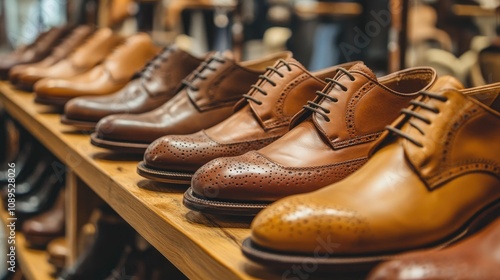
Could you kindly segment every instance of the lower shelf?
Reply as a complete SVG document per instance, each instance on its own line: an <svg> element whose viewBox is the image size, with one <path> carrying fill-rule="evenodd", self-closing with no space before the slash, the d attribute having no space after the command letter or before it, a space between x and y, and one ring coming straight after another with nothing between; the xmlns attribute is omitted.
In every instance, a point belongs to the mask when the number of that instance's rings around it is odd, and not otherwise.
<svg viewBox="0 0 500 280"><path fill-rule="evenodd" d="M15 255L16 261L15 270L22 268L24 278L31 280L51 280L56 279L53 277L54 269L51 264L48 264L46 252L45 250L37 250L31 249L26 246L26 241L24 236L21 232L17 231L15 233L15 244L9 244L5 245L9 248L14 245L15 249ZM0 203L1 210L0 211L0 215L3 223L9 224L7 212L4 209L2 204ZM6 237L10 236L10 229L4 225ZM20 229L18 223L16 223L16 229ZM10 267L8 263L6 267Z"/></svg>

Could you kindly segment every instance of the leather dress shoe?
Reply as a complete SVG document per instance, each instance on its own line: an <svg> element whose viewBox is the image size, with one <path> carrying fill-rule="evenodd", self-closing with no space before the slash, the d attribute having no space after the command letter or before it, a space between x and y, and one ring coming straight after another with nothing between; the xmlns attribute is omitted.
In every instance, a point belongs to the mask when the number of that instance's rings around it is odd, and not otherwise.
<svg viewBox="0 0 500 280"><path fill-rule="evenodd" d="M53 167L50 165L53 163L54 157L45 149L39 144L37 144L29 148L35 150L40 148L40 152L37 152L36 157L33 152L29 153L30 157L30 163L24 168L22 170L22 174L16 178L15 191L15 197L21 197L27 195L35 190L37 186L39 186L46 176L50 175L51 172L53 172ZM8 198L8 189L11 188L6 188L1 191L1 195L4 200ZM16 171L21 171L21 170L16 169Z"/></svg>
<svg viewBox="0 0 500 280"><path fill-rule="evenodd" d="M407 108L402 110L402 115L390 125L384 133L371 148L369 161L355 173L343 180L314 192L284 198L263 211L252 222L251 238L244 242L243 251L251 260L271 266L287 266L319 256L318 269L350 269L368 268L381 261L397 257L399 253L410 250L445 246L466 236L498 216L500 212L500 128L500 83L459 91L450 88L436 93L424 92Z"/></svg>
<svg viewBox="0 0 500 280"><path fill-rule="evenodd" d="M67 259L69 255L69 250L67 242L64 237L58 237L51 241L47 246L48 262L53 265L56 270L56 274L64 269Z"/></svg>
<svg viewBox="0 0 500 280"><path fill-rule="evenodd" d="M29 246L33 248L44 248L54 239L61 236L64 236L65 230L65 194L64 190L61 190L56 201L52 207L46 211L25 221L22 226L22 231Z"/></svg>
<svg viewBox="0 0 500 280"><path fill-rule="evenodd" d="M109 115L127 113L137 114L150 111L162 105L170 99L171 99L181 86L181 81L199 65L203 60L193 56L175 46L171 46L166 48L150 62L134 80L129 83L122 89L112 94L104 96L88 96L78 97L71 100L65 105L65 112L61 119L62 123L89 130L94 129L96 124L100 119Z"/></svg>
<svg viewBox="0 0 500 280"><path fill-rule="evenodd" d="M431 68L414 68L397 72L378 79L369 68L360 63L347 70L340 68L341 74L330 80L329 84L313 101L309 101L291 122L292 129L282 137L265 147L256 151L251 151L239 156L218 158L202 166L193 176L191 186L184 195L184 203L188 208L214 214L235 215L254 215L270 203L284 197L296 194L310 192L343 179L359 168L366 162L370 145L384 132L384 127L397 117L400 109L405 107L422 90L428 89L434 82L437 73Z"/></svg>
<svg viewBox="0 0 500 280"><path fill-rule="evenodd" d="M33 85L36 81L35 79L23 78L25 79L19 79L20 76L28 76L28 77L34 73L43 73L49 67L66 58L92 34L94 30L92 27L83 25L76 28L58 45L54 49L51 54L39 62L31 64L25 64L14 66L9 73L9 79L11 83L21 90L32 91Z"/></svg>
<svg viewBox="0 0 500 280"><path fill-rule="evenodd" d="M160 137L171 134L189 134L213 126L230 116L233 112L233 107L242 97L256 80L266 71L266 67L272 66L279 59L285 59L291 57L291 52L282 52L260 59L237 63L228 52L221 54L215 54L206 60L183 81L184 86L174 97L158 108L142 114L127 114L111 115L100 120L96 127L96 132L91 135L91 143L97 146L117 151L136 153L144 153L149 144Z"/></svg>
<svg viewBox="0 0 500 280"><path fill-rule="evenodd" d="M450 279L461 280L472 279L479 280L500 279L500 258L498 257L500 253L500 219L498 219L485 229L473 236L459 243L453 245L440 251L436 250L429 250L416 252L405 254L390 262L384 263L379 266L369 275L368 280L382 280L386 279L397 280L445 280Z"/></svg>
<svg viewBox="0 0 500 280"><path fill-rule="evenodd" d="M112 30L107 28L103 28L96 31L87 38L85 42L84 42L65 58L50 66L46 67L29 68L21 74L16 76L16 82L20 84L31 85L35 86L35 83L45 78L52 78L63 79L68 78L82 74L90 70L104 60L118 45L122 43L124 39L120 36L114 34Z"/></svg>
<svg viewBox="0 0 500 280"><path fill-rule="evenodd" d="M15 213L19 220L24 220L29 217L31 217L49 209L53 206L60 192L60 189L65 185L65 177L63 171L55 169L63 165L55 159L51 161L51 172L45 175L39 183L32 191L22 196L16 196L16 209Z"/></svg>
<svg viewBox="0 0 500 280"><path fill-rule="evenodd" d="M0 183L2 188L6 187L9 179L11 175L8 175L14 170L16 182L18 184L23 181L27 177L31 176L34 168L37 164L38 160L45 150L43 148L40 143L39 143L25 130L19 127L19 138L18 142L19 148L12 163L14 163L14 168L10 168L7 164L0 170ZM12 169L10 173L8 169Z"/></svg>
<svg viewBox="0 0 500 280"><path fill-rule="evenodd" d="M350 68L353 63L333 67L312 73L308 72L300 63L292 58L278 61L273 67L269 67L265 74L254 84L237 106L238 111L220 123L210 128L188 135L170 135L162 137L156 140L149 146L144 155L144 161L140 162L137 169L138 173L146 178L166 183L185 184L190 184L193 173L204 164L215 158L241 155L248 151L260 149L276 140L288 131L292 117L301 110L303 105L315 98L317 92L326 86L325 80L335 76L339 67Z"/></svg>
<svg viewBox="0 0 500 280"><path fill-rule="evenodd" d="M64 271L57 279L62 280L74 280L105 279L118 264L122 255L127 246L133 242L134 234L134 230L124 221L110 207L101 209L101 215L97 222L95 235L93 241L79 257L74 265Z"/></svg>
<svg viewBox="0 0 500 280"><path fill-rule="evenodd" d="M67 25L66 26L54 27L45 32L41 33L34 42L26 46L21 47L10 53L0 57L0 80L4 80L8 79L8 74L11 68L17 65L23 64L34 63L40 61L50 54L54 47L56 47L60 42L71 30L71 26Z"/></svg>
<svg viewBox="0 0 500 280"><path fill-rule="evenodd" d="M116 48L116 50L107 57L104 62L85 73L66 79L49 78L38 81L35 85L35 102L48 105L62 106L72 98L87 95L103 95L110 94L122 88L128 83L135 73L144 67L147 62L159 52L159 48L154 45L149 35L143 33L139 33L128 38L125 43Z"/></svg>

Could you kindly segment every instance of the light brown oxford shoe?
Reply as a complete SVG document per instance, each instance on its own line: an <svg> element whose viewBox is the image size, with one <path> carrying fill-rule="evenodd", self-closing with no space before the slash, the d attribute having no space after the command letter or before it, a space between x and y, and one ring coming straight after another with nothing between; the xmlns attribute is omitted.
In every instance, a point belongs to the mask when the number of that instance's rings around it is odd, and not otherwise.
<svg viewBox="0 0 500 280"><path fill-rule="evenodd" d="M250 90L238 104L236 113L213 127L188 135L169 135L158 139L149 146L144 155L144 160L138 166L138 173L147 178L162 182L180 184L190 184L192 175L201 166L211 160L219 157L240 155L251 150L259 149L269 144L283 135L288 131L292 117L301 110L302 106L315 98L317 92L326 86L325 79L335 76L339 67L350 68L354 63L331 67L311 74L296 59L290 58L278 61L273 67L269 67L265 74L252 86Z"/></svg>
<svg viewBox="0 0 500 280"><path fill-rule="evenodd" d="M369 162L346 179L311 193L293 196L282 199L260 213L253 221L251 239L245 241L243 251L250 258L260 263L273 266L292 265L320 255L319 266L325 269L339 269L368 267L408 250L445 246L462 238L500 214L500 97L500 83L460 91L449 89L437 93L423 92L421 97L415 99L410 107L402 110L402 114L386 131L373 147ZM338 245L333 249L318 245L323 241L331 241Z"/></svg>
<svg viewBox="0 0 500 280"><path fill-rule="evenodd" d="M72 98L80 96L91 95L103 95L110 94L122 88L128 83L135 73L144 67L146 63L160 51L160 48L154 45L150 36L144 33L139 33L128 38L125 43L116 48L103 62L85 73L66 79L43 79L35 84L35 102L49 105L62 106Z"/></svg>
<svg viewBox="0 0 500 280"><path fill-rule="evenodd" d="M92 27L84 25L77 27L58 45L54 48L50 55L39 62L31 64L24 64L15 66L9 71L9 81L18 88L28 91L32 91L33 86L36 81L42 78L47 69L53 65L66 58L90 36L91 36L95 29ZM32 78L33 74L37 73L43 73L35 79Z"/></svg>
<svg viewBox="0 0 500 280"><path fill-rule="evenodd" d="M437 73L431 68L416 68L405 70L377 79L370 69L362 64L356 64L350 70L340 69L341 71L317 97L314 101L309 101L291 123L294 128L277 140L264 148L234 157L218 158L201 167L193 176L191 187L184 195L184 204L192 209L214 214L254 215L270 203L284 197L295 194L310 192L340 180L352 173L366 162L370 146L384 130L385 126L397 118L400 109L406 107L413 98L422 90L428 89L434 82Z"/></svg>
<svg viewBox="0 0 500 280"><path fill-rule="evenodd" d="M45 78L58 78L63 79L68 78L87 72L100 63L111 53L113 49L124 41L124 38L118 35L114 34L112 30L107 28L103 28L96 31L91 35L67 57L48 67L42 67L30 68L19 74L16 78L17 83L36 86L35 83Z"/></svg>

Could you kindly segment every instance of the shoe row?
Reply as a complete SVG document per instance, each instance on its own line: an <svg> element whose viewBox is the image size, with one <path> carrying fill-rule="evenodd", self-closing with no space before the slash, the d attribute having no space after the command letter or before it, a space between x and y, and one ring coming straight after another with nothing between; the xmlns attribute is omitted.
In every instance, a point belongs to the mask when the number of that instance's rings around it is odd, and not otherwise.
<svg viewBox="0 0 500 280"><path fill-rule="evenodd" d="M416 67L377 77L363 62L352 62L311 73L286 51L259 59L241 62L234 61L230 52L207 54L204 59L194 57L174 46L164 48L149 61L139 74L132 76L118 88L106 87L115 75L113 65L137 65L129 61L134 38L148 38L143 34L133 36L89 72L95 73L67 79L45 78L35 84L36 101L57 105L65 104L62 122L83 129L95 129L90 143L117 152L145 154L136 171L152 181L186 186L183 204L192 210L219 215L256 216L251 225L251 236L243 242L242 251L249 259L268 267L282 269L312 264L315 270L340 272L369 269L379 262L392 259L407 251L430 248L442 248L467 237L499 216L500 192L500 81L468 89L451 76L439 77L431 67ZM492 259L500 244L490 244L486 236L495 230L489 230L465 242L486 242L485 249L474 252L489 260L484 276L499 273L491 267L499 261ZM407 263L390 264L373 275L389 275L388 269L400 268L403 272ZM105 92L93 89L111 89ZM148 49L141 44L138 49Z"/></svg>

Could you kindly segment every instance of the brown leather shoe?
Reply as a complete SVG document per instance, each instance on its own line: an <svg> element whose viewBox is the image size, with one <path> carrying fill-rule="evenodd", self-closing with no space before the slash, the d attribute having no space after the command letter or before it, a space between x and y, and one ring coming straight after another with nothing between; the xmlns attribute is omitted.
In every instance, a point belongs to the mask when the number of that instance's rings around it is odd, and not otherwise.
<svg viewBox="0 0 500 280"><path fill-rule="evenodd" d="M79 46L94 32L94 28L87 26L79 26L72 31L60 44L56 46L49 56L39 62L32 64L25 64L16 66L11 69L9 73L9 80L18 88L28 91L32 91L34 80L24 79L19 80L19 77L25 75L32 75L32 73L43 72L49 67L64 59Z"/></svg>
<svg viewBox="0 0 500 280"><path fill-rule="evenodd" d="M252 151L240 156L215 159L202 167L194 174L191 188L185 193L184 204L189 208L215 214L253 215L277 199L294 194L309 192L341 180L359 168L366 162L370 145L382 134L385 125L397 118L400 109L408 105L411 99L417 96L420 91L429 88L437 76L432 68L415 68L394 73L379 79L363 64L356 64L349 71L342 69L342 74L335 77L323 91L319 93L314 101L309 101L292 122L293 129L273 143L257 151Z"/></svg>
<svg viewBox="0 0 500 280"><path fill-rule="evenodd" d="M23 233L29 246L35 248L45 248L50 241L60 236L63 236L65 232L65 193L63 189L59 194L55 203L49 210L27 220L23 223L22 230Z"/></svg>
<svg viewBox="0 0 500 280"><path fill-rule="evenodd" d="M137 78L129 83L126 87L110 95L102 96L88 96L78 97L71 100L65 105L65 115L62 116L62 123L75 126L82 129L94 129L97 122L108 115L128 113L137 114L150 111L162 105L173 97L182 85L182 80L198 66L203 60L193 56L175 46L172 46L165 49L145 67Z"/></svg>
<svg viewBox="0 0 500 280"><path fill-rule="evenodd" d="M417 252L405 254L392 261L383 264L379 266L372 272L368 278L370 280L423 280L472 279L479 280L500 279L500 259L498 255L500 251L500 219L498 219L479 233L463 241L441 251L431 250Z"/></svg>
<svg viewBox="0 0 500 280"><path fill-rule="evenodd" d="M39 62L51 53L54 47L56 47L60 42L71 30L71 26L67 25L59 27L54 27L45 32L41 33L33 43L29 45L18 48L13 52L0 57L0 80L4 80L8 79L8 74L11 68L17 65Z"/></svg>
<svg viewBox="0 0 500 280"><path fill-rule="evenodd" d="M286 60L280 60L261 77L239 103L238 112L211 128L188 135L170 135L158 139L149 146L145 153L143 162L139 163L137 171L141 175L150 179L162 182L180 184L190 184L192 175L196 170L209 161L219 157L240 155L251 150L260 149L276 140L288 131L292 117L301 110L303 105L316 96L316 91L323 89L326 85L325 79L335 76L339 67L350 68L354 63L347 64L329 68L315 73L309 73L296 59L290 58Z"/></svg>
<svg viewBox="0 0 500 280"><path fill-rule="evenodd" d="M93 33L85 42L66 58L47 68L35 68L27 70L21 75L17 77L18 82L24 84L34 84L38 81L44 78L56 78L61 79L68 78L87 72L100 63L111 53L114 48L123 42L123 37L114 34L112 30L107 28L102 28Z"/></svg>
<svg viewBox="0 0 500 280"><path fill-rule="evenodd" d="M150 37L144 33L140 33L127 39L125 43L121 45L111 54L107 57L104 62L85 73L66 79L44 79L36 83L35 88L36 97L35 102L48 105L63 106L69 100L75 97L87 95L106 95L118 90L125 86L130 80L136 71L144 67L147 61L153 57L159 52L159 48L154 45Z"/></svg>
<svg viewBox="0 0 500 280"><path fill-rule="evenodd" d="M400 252L416 249L445 246L460 239L500 214L500 113L500 83L461 91L445 90L438 93L423 92L421 97L415 99L410 107L402 110L402 114L384 133L372 148L370 159L366 165L344 180L314 192L285 198L260 213L253 221L251 240L245 241L243 251L250 259L273 266L290 265L321 255L319 269L340 269L370 267L380 261L393 258ZM336 244L335 249L321 244Z"/></svg>
<svg viewBox="0 0 500 280"><path fill-rule="evenodd" d="M135 72L143 68L147 62L159 52L159 48L154 45L149 35L143 33L139 33L128 38L125 43L117 48L113 53L108 56L104 62L85 73L66 79L45 79L41 80L35 84L35 102L48 105L63 106L69 100L75 97L87 95L104 95L112 93L124 87L130 80Z"/></svg>
<svg viewBox="0 0 500 280"><path fill-rule="evenodd" d="M279 59L286 59L292 56L290 52L282 52L260 59L238 63L233 60L229 52L222 54L216 54L210 57L204 62L183 82L185 86L171 99L163 105L152 111L143 114L115 115L109 116L99 121L95 133L91 135L91 144L117 151L136 153L144 153L149 144L160 137L173 134L189 134L212 126L232 115L234 105L266 69L266 67L271 66Z"/></svg>

